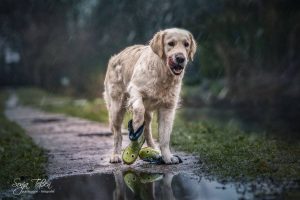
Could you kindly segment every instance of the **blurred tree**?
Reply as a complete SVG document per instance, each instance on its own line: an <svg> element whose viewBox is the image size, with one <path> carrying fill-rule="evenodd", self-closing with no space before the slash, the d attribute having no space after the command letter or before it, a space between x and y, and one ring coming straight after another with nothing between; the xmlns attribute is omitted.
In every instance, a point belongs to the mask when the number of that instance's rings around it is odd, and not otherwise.
<svg viewBox="0 0 300 200"><path fill-rule="evenodd" d="M202 79L225 79L225 86L228 92L226 98L230 103L247 108L250 116L253 110L263 110L266 117L258 117L258 112L254 112L254 117L272 122L273 117L282 118L299 128L296 122L299 117L299 111L300 91L300 75L299 69L300 59L298 55L300 44L300 16L298 0L196 0L192 1L172 0L150 0L146 1L130 0L62 0L0 0L0 85L37 85L53 90L62 89L61 80L70 80L69 89L78 94L90 96L98 96L101 90L106 64L110 56L127 46L138 43L147 44L155 31L173 26L185 28L192 32L199 44L198 55L190 68L185 79L187 84L200 84ZM5 63L5 52L7 48L21 55L20 62L11 64Z"/></svg>

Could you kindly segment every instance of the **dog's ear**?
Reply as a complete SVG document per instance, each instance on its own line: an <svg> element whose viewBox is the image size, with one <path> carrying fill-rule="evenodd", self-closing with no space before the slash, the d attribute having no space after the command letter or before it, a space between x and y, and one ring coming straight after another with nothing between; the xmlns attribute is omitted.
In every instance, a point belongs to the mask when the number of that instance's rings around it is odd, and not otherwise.
<svg viewBox="0 0 300 200"><path fill-rule="evenodd" d="M163 58L164 54L164 32L162 31L158 31L160 32L157 32L151 40L149 46L150 44L150 46L154 53L158 55L161 58Z"/></svg>
<svg viewBox="0 0 300 200"><path fill-rule="evenodd" d="M194 56L195 52L196 54L197 44L192 34L190 33L189 32L190 40L190 47L188 55L190 60L193 61Z"/></svg>

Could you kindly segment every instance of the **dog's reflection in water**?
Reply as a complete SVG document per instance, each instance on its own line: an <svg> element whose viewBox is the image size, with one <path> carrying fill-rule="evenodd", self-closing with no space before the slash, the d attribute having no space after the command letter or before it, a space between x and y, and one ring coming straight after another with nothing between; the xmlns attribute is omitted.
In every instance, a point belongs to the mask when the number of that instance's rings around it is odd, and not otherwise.
<svg viewBox="0 0 300 200"><path fill-rule="evenodd" d="M175 199L173 193L171 184L174 174L168 174L150 173L140 172L132 170L127 171L120 171L114 172L116 187L113 194L114 200L128 199L132 199L132 197L135 199L151 200L152 199L171 199L169 200Z"/></svg>

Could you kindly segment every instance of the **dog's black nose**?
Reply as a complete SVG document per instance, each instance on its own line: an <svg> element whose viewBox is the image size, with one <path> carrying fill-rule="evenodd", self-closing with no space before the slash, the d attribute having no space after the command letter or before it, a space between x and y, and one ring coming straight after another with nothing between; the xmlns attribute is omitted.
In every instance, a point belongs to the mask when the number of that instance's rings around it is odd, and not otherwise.
<svg viewBox="0 0 300 200"><path fill-rule="evenodd" d="M176 54L178 55L175 55L176 62L179 64L182 64L185 60L185 59L184 55L180 54Z"/></svg>

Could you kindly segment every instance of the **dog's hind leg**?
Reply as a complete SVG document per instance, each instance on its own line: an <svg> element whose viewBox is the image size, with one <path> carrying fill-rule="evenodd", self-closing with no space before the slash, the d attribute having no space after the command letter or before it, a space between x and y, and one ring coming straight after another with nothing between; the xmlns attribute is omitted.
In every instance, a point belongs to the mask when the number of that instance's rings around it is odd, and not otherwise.
<svg viewBox="0 0 300 200"><path fill-rule="evenodd" d="M155 146L152 136L151 124L152 116L152 112L147 112L146 110L145 115L145 126L144 133L146 141L148 146L152 148L155 148Z"/></svg>
<svg viewBox="0 0 300 200"><path fill-rule="evenodd" d="M122 99L121 101L119 100L112 99L110 103L109 116L111 131L112 129L114 140L114 146L113 153L110 158L110 162L113 163L117 163L121 162L121 156L122 140L122 136L121 129L122 123L126 110L123 104L122 103Z"/></svg>

